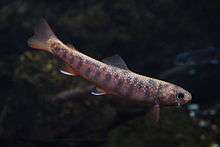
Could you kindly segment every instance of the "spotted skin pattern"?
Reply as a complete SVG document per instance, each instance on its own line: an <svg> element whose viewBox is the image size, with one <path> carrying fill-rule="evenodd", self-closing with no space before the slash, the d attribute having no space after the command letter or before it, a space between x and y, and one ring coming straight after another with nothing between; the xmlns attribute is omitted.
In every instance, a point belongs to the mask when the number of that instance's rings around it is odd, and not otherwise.
<svg viewBox="0 0 220 147"><path fill-rule="evenodd" d="M102 89L107 93L116 95L128 98L132 100L138 101L144 103L155 105L156 104L174 104L178 103L175 97L177 89L180 91L186 92L183 89L170 83L144 76L135 73L129 70L122 69L114 66L108 65L92 58L81 53L74 49L72 49L58 42L55 41L49 44L52 51L52 53L62 59L72 67L77 74L90 81ZM182 104L186 103L186 101L181 101ZM188 92L189 98L191 95Z"/></svg>

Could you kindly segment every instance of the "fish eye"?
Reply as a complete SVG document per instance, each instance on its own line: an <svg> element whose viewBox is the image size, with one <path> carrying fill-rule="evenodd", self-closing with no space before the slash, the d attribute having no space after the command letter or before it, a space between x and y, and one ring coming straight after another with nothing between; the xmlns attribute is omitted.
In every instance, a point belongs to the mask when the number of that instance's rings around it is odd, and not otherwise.
<svg viewBox="0 0 220 147"><path fill-rule="evenodd" d="M183 99L184 98L184 94L182 93L178 93L176 96L177 99Z"/></svg>

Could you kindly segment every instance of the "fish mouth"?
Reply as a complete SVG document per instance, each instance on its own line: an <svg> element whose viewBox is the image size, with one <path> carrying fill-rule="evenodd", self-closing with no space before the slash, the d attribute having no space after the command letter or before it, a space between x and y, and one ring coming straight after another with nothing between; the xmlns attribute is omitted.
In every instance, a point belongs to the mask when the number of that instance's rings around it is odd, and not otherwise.
<svg viewBox="0 0 220 147"><path fill-rule="evenodd" d="M187 103L191 101L192 99L192 95L188 92L184 95L186 95L183 100L186 102L184 103Z"/></svg>
<svg viewBox="0 0 220 147"><path fill-rule="evenodd" d="M176 101L176 105L174 105L178 108L180 108L183 104L181 101L177 100Z"/></svg>

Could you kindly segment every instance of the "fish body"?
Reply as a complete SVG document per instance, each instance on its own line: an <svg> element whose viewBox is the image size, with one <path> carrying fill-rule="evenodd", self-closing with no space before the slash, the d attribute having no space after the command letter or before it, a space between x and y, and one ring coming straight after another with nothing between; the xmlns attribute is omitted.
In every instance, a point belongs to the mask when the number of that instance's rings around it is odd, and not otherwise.
<svg viewBox="0 0 220 147"><path fill-rule="evenodd" d="M154 97L155 93L159 87L160 81L148 77L142 76L133 72L129 70L120 68L112 65L106 64L83 54L76 50L68 47L59 43L60 42L53 41L51 44L51 49L52 53L62 59L72 67L73 71L72 71L75 75L79 75L85 79L93 83L98 87L104 90L107 94L111 94L129 98L134 100L141 101L149 103L155 103L156 99Z"/></svg>
<svg viewBox="0 0 220 147"><path fill-rule="evenodd" d="M212 64L216 65L220 63L220 48L218 48L208 47L210 48L198 50L186 52L181 53L176 56L176 61L174 62L178 65L197 65Z"/></svg>
<svg viewBox="0 0 220 147"><path fill-rule="evenodd" d="M115 95L141 103L150 106L152 111L155 115L155 119L158 120L159 116L159 106L168 105L181 105L186 103L191 100L191 94L187 91L180 87L170 83L161 80L155 79L145 76L140 75L129 70L123 60L117 55L106 59L102 62L94 59L80 52L73 47L70 47L61 42L55 35L50 28L46 21L42 21L42 23L36 28L34 36L28 40L28 44L33 48L44 50L50 52L65 61L70 66L70 70L64 73L69 73L72 75L78 75L91 82L96 86L97 91L92 93L99 95L110 94Z"/></svg>

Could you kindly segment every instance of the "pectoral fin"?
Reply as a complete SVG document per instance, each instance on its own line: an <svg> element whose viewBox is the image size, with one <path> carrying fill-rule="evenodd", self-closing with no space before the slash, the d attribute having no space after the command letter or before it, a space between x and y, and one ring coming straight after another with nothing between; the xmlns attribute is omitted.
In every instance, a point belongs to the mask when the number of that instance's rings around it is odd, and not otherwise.
<svg viewBox="0 0 220 147"><path fill-rule="evenodd" d="M160 107L157 103L157 105L154 105L150 108L148 114L149 112L149 115L150 119L154 122L158 122L159 121L160 113Z"/></svg>
<svg viewBox="0 0 220 147"><path fill-rule="evenodd" d="M60 70L61 73L69 76L75 76L75 74L68 72L64 70Z"/></svg>
<svg viewBox="0 0 220 147"><path fill-rule="evenodd" d="M91 94L97 96L106 95L106 92L102 89L95 87L94 87L91 92Z"/></svg>
<svg viewBox="0 0 220 147"><path fill-rule="evenodd" d="M64 69L60 70L61 73L69 76L78 76L78 75L70 66L66 66Z"/></svg>

